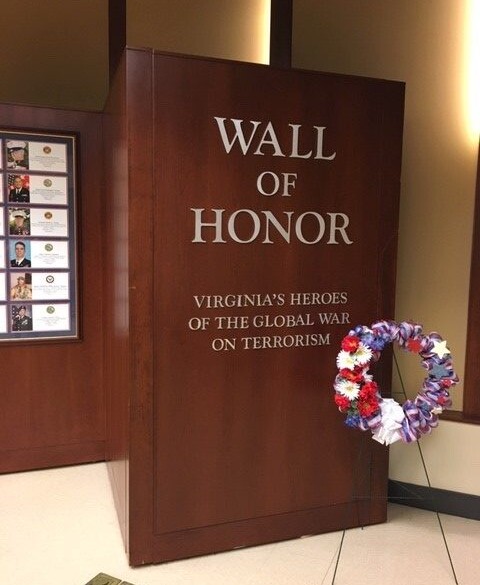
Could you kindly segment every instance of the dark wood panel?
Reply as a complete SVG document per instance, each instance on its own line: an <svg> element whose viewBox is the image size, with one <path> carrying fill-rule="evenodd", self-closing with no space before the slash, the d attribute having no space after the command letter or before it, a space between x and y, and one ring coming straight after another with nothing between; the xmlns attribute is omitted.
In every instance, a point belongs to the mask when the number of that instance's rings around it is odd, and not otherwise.
<svg viewBox="0 0 480 585"><path fill-rule="evenodd" d="M478 381L480 377L480 340L478 334L480 323L480 305L478 297L478 292L480 288L480 163L477 163L477 175L474 220L474 226L472 246L468 318L464 390L463 403L463 413L466 418L467 422L480 422L480 393L478 389Z"/></svg>
<svg viewBox="0 0 480 585"><path fill-rule="evenodd" d="M129 171L129 252L128 261L130 344L129 359L131 380L130 399L129 492L129 514L132 525L130 533L130 560L134 565L152 561L152 507L154 488L152 469L155 445L153 435L153 353L154 313L160 309L159 300L153 296L153 279L155 262L153 241L155 230L164 229L164 225L155 225L153 209L153 170L156 162L153 139L153 124L152 51L127 51L127 84Z"/></svg>
<svg viewBox="0 0 480 585"><path fill-rule="evenodd" d="M128 304L129 295L128 280L128 153L126 107L126 85L125 58L118 65L115 76L111 81L111 87L104 114L104 149L106 188L103 204L105 223L105 268L103 276L105 349L105 385L107 408L106 455L115 503L126 548L129 542L128 473L130 376L129 361L129 334L130 330Z"/></svg>
<svg viewBox="0 0 480 585"><path fill-rule="evenodd" d="M108 11L109 29L108 33L109 51L109 70L110 84L112 85L116 70L120 63L126 46L126 30L127 26L126 19L126 0L108 0Z"/></svg>
<svg viewBox="0 0 480 585"><path fill-rule="evenodd" d="M343 310L338 306L312 308L292 306L211 310L195 306L194 295L232 295L344 291L352 325L390 316L393 309L403 97L402 85L340 76L281 71L264 67L155 55L155 136L154 287L155 311L154 392L154 550L161 550L171 539L177 542L177 557L191 553L189 535L201 533L205 548L211 533L210 552L269 538L269 521L281 517L276 538L299 535L288 527L308 509L315 519L314 533L332 529L327 519L332 504L350 503L355 483L361 481L373 509L385 506L387 455L369 440L365 443L360 432L348 431L332 403L332 387L339 342L351 325L274 330L278 334L318 332L331 335L325 347L244 350L241 330L193 332L187 327L190 317L244 316L252 321L255 315L296 314ZM352 245L304 245L300 241L238 244L228 233L227 219L223 223L223 243L194 243L193 208L224 209L227 217L237 210L272 211L280 217L289 209L296 214L343 212L349 216ZM268 156L276 147L265 147L266 155L244 155L237 146L226 155L214 116L262 122L260 136L270 121L287 156ZM291 123L311 130L316 126L327 126L325 153L339 151L334 163L288 157ZM297 187L290 197L261 197L255 183L263 171L298 173ZM236 350L215 353L210 346L217 336L236 337ZM247 241L252 227L239 222L239 238ZM270 335L271 328L250 329L242 335ZM243 522L255 527L247 538L237 528ZM298 147L305 153L311 146L311 134ZM367 446L357 467L360 445ZM222 545L214 534L226 537Z"/></svg>
<svg viewBox="0 0 480 585"><path fill-rule="evenodd" d="M178 559L180 553L182 557L188 557L208 554L214 551L224 551L251 546L261 543L268 543L318 534L318 526L323 526L323 532L336 531L340 525L345 528L375 524L386 521L386 505L374 506L382 509L377 511L371 507L368 502L353 502L319 509L306 510L285 515L272 516L251 519L227 525L219 525L182 532L177 532L157 537L154 544L153 555L155 559L165 561Z"/></svg>
<svg viewBox="0 0 480 585"><path fill-rule="evenodd" d="M376 259L383 248L378 229L383 220L392 225L393 217L381 219L384 192L373 169L382 168L384 107L374 84L326 76L290 74L269 69L160 58L156 71L156 112L157 160L155 225L162 226L155 238L155 295L162 307L156 314L155 391L157 507L156 532L164 533L324 506L348 499L355 473L353 462L360 437L343 432L341 421L331 406L330 386L335 375L335 358L342 334L350 327L333 327L330 347L227 352L219 355L209 347L218 330L203 334L187 330L191 315L209 316L208 310L196 311L192 295L212 294L277 293L289 294L304 291L349 291L348 310L355 322L366 322L379 315L377 282L379 278ZM265 210L305 212L343 211L351 217L353 246L306 246L297 242L268 244L253 242L242 246L225 234L224 244L192 244L193 228L191 208L225 208L227 214L239 209ZM213 117L225 112L238 119L272 121L283 144L288 143L288 122L301 123L310 130L318 123L330 129L329 145L342 153L336 163L286 160L282 157L245 156L237 150L225 155ZM261 197L255 187L255 179L266 169L281 175L282 171L298 172L299 192L289 199ZM299 313L297 307L288 309L248 308L214 311L213 315L246 315L252 320L256 314ZM337 450L325 450L323 446L335 439ZM313 454L323 452L321 465ZM269 99L259 103L258 95L268 95ZM275 332L285 335L289 330L281 328ZM201 80L210 79L207 89ZM263 336L270 330L259 328Z"/></svg>
<svg viewBox="0 0 480 585"><path fill-rule="evenodd" d="M79 204L79 310L81 322L81 337L79 341L30 342L0 345L0 358L2 365L2 408L0 412L0 471L16 471L41 467L84 462L81 445L85 445L85 453L91 452L91 444L100 445L105 439L105 410L103 384L102 291L101 283L103 263L103 236L101 228L103 184L101 118L100 114L0 104L0 123L1 127L40 131L60 131L77 133L79 140L79 179L77 193ZM12 452L19 453L18 468L14 463ZM98 453L94 450L92 460L98 460Z"/></svg>
<svg viewBox="0 0 480 585"><path fill-rule="evenodd" d="M290 68L292 59L292 44L293 6L293 0L271 0L270 37L270 65L276 67Z"/></svg>
<svg viewBox="0 0 480 585"><path fill-rule="evenodd" d="M105 441L98 441L96 442L84 442L76 444L55 446L36 448L30 448L23 450L2 451L1 456L3 473L23 471L24 470L41 469L69 465L103 461L105 458Z"/></svg>

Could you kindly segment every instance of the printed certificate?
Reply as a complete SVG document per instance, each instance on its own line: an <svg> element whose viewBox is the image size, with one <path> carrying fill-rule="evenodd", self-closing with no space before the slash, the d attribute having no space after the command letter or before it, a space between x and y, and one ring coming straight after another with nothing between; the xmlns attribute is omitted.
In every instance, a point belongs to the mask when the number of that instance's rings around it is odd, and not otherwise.
<svg viewBox="0 0 480 585"><path fill-rule="evenodd" d="M50 176L46 177L42 176L36 176L32 175L30 178L30 202L36 204L44 204L67 205L67 177Z"/></svg>
<svg viewBox="0 0 480 585"><path fill-rule="evenodd" d="M30 170L39 171L67 173L67 151L66 144L51 143L43 142L37 142L29 141L29 165Z"/></svg>
<svg viewBox="0 0 480 585"><path fill-rule="evenodd" d="M7 333L7 309L6 305L0 305L0 333Z"/></svg>
<svg viewBox="0 0 480 585"><path fill-rule="evenodd" d="M32 268L53 269L51 268L68 269L69 267L69 241L63 241L33 240L31 243L31 264Z"/></svg>
<svg viewBox="0 0 480 585"><path fill-rule="evenodd" d="M7 298L6 293L6 274L4 273L0 273L0 301L6 301Z"/></svg>
<svg viewBox="0 0 480 585"><path fill-rule="evenodd" d="M32 304L32 320L33 322L32 331L66 331L70 330L70 303L54 303L50 304Z"/></svg>
<svg viewBox="0 0 480 585"><path fill-rule="evenodd" d="M64 237L68 237L68 211L65 209L33 208L30 209L30 235L35 236Z"/></svg>
<svg viewBox="0 0 480 585"><path fill-rule="evenodd" d="M38 273L33 271L32 276L32 300L69 300L70 296L69 291L70 280L69 282L69 272Z"/></svg>
<svg viewBox="0 0 480 585"><path fill-rule="evenodd" d="M4 236L5 235L4 228L4 218L3 209L0 209L0 236Z"/></svg>

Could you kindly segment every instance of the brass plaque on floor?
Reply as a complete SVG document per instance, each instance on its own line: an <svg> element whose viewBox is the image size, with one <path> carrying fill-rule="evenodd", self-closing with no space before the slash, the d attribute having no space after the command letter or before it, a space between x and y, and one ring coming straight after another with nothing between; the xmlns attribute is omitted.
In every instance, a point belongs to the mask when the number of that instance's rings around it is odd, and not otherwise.
<svg viewBox="0 0 480 585"><path fill-rule="evenodd" d="M86 585L134 585L130 583L103 573L100 573L87 583Z"/></svg>

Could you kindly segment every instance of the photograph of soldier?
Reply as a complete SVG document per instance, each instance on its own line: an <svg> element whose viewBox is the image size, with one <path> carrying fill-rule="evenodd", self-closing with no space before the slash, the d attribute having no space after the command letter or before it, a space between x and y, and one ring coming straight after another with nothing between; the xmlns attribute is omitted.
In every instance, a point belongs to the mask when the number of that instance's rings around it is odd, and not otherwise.
<svg viewBox="0 0 480 585"><path fill-rule="evenodd" d="M11 283L10 296L11 300L32 300L31 273L23 273L21 274L11 274Z"/></svg>
<svg viewBox="0 0 480 585"><path fill-rule="evenodd" d="M22 203L30 201L30 192L26 185L28 185L28 176L16 175L8 175L9 195L9 202L18 202Z"/></svg>
<svg viewBox="0 0 480 585"><path fill-rule="evenodd" d="M30 228L29 209L14 209L10 211L9 227L9 231L10 235L30 235Z"/></svg>
<svg viewBox="0 0 480 585"><path fill-rule="evenodd" d="M17 241L10 243L10 266L14 268L18 268L31 267L31 260L27 257L29 254L29 249L30 245L29 242Z"/></svg>
<svg viewBox="0 0 480 585"><path fill-rule="evenodd" d="M28 146L27 142L18 140L11 140L6 142L7 150L7 167L10 169L28 169Z"/></svg>
<svg viewBox="0 0 480 585"><path fill-rule="evenodd" d="M12 331L32 331L32 318L28 315L27 311L27 307L24 305L19 306L15 305L12 308Z"/></svg>

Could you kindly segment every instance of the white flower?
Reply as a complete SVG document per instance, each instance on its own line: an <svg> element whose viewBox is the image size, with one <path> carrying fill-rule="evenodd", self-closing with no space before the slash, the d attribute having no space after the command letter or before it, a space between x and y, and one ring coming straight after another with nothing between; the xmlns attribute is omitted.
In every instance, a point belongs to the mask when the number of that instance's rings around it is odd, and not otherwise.
<svg viewBox="0 0 480 585"><path fill-rule="evenodd" d="M354 362L359 365L363 365L369 362L372 358L373 353L371 349L360 342L356 351L353 355Z"/></svg>
<svg viewBox="0 0 480 585"><path fill-rule="evenodd" d="M335 383L334 387L336 391L346 397L350 400L352 400L358 397L360 389L360 385L356 383L343 379Z"/></svg>
<svg viewBox="0 0 480 585"><path fill-rule="evenodd" d="M361 373L363 378L363 381L366 382L372 382L373 380L373 375L368 373L368 366L364 368L363 368Z"/></svg>
<svg viewBox="0 0 480 585"><path fill-rule="evenodd" d="M340 369L344 369L345 368L353 370L355 365L355 361L353 357L349 352L343 350L338 353L336 360L337 367Z"/></svg>
<svg viewBox="0 0 480 585"><path fill-rule="evenodd" d="M405 418L405 414L401 406L393 399L386 398L380 403L381 413L381 422L379 426L375 428L375 432L373 434L373 439L385 445L389 445L401 439L402 437L400 430L402 427L402 423Z"/></svg>

